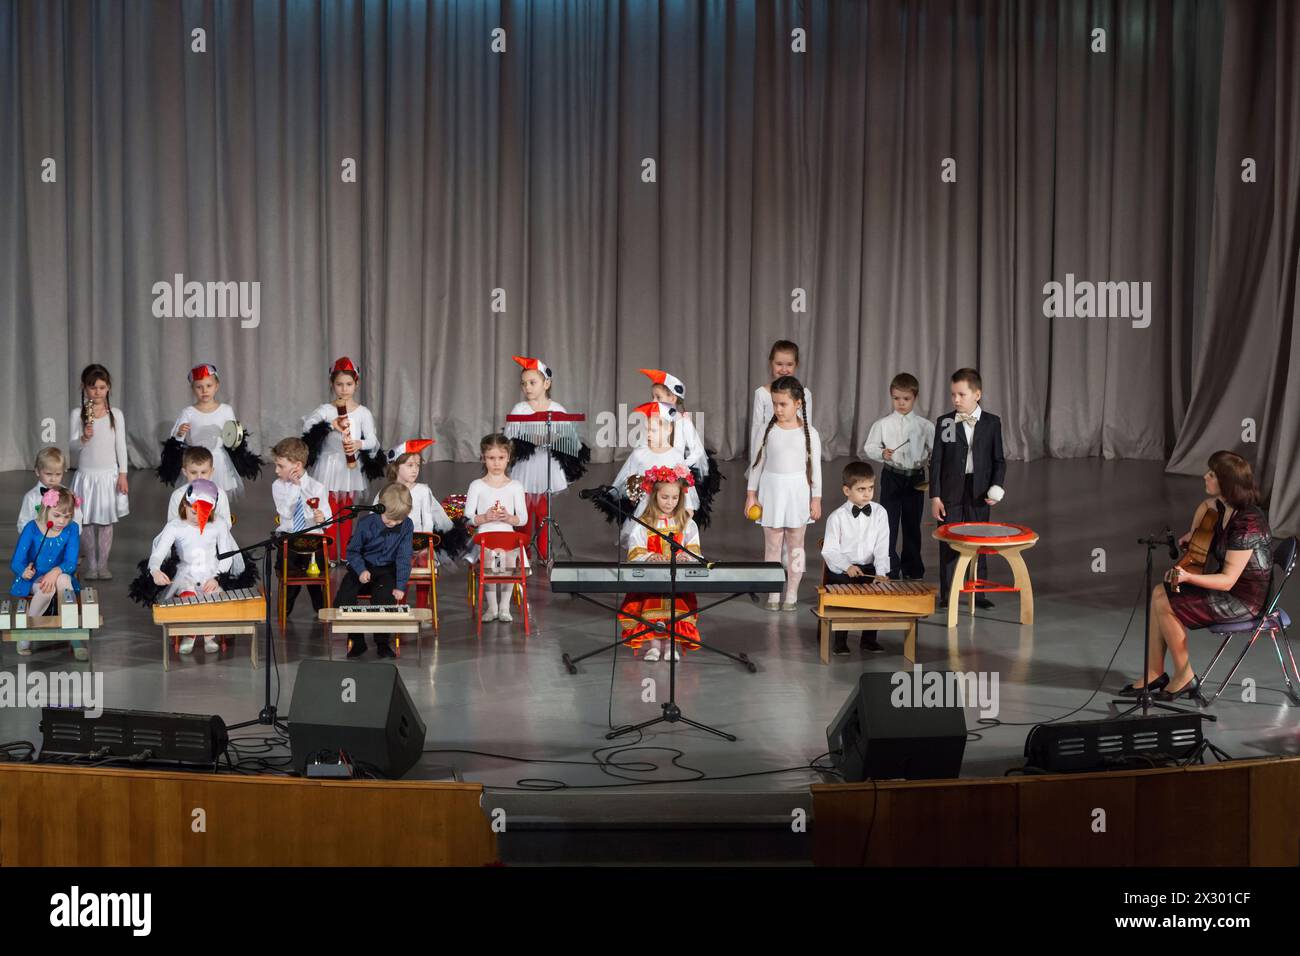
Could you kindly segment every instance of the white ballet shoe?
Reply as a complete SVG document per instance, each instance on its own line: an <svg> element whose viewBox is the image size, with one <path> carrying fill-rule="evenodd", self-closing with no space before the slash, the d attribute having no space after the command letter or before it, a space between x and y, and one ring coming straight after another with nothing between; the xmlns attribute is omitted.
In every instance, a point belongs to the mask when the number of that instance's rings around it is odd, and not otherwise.
<svg viewBox="0 0 1300 956"><path fill-rule="evenodd" d="M504 622L511 622L513 619L509 607L508 600L504 606L499 607L496 620Z"/></svg>
<svg viewBox="0 0 1300 956"><path fill-rule="evenodd" d="M642 659L646 662L658 662L661 658L661 653L659 648L656 643L649 648L645 653Z"/></svg>
<svg viewBox="0 0 1300 956"><path fill-rule="evenodd" d="M196 639L195 637L183 637L180 643L179 650L180 655L188 655L192 654Z"/></svg>
<svg viewBox="0 0 1300 956"><path fill-rule="evenodd" d="M209 637L205 639L204 650L208 653L217 653L220 649L219 644L215 638Z"/></svg>

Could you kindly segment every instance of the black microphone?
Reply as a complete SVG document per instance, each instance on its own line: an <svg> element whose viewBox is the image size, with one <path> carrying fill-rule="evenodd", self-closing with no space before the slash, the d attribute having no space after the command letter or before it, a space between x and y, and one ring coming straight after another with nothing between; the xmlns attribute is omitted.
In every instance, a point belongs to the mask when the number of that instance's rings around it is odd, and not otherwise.
<svg viewBox="0 0 1300 956"><path fill-rule="evenodd" d="M377 514L383 514L386 510L385 506L381 504L365 505L354 505L349 506L353 512L371 512Z"/></svg>
<svg viewBox="0 0 1300 956"><path fill-rule="evenodd" d="M1175 537L1173 533L1170 529L1165 529L1166 538L1166 542L1168 546L1170 559L1176 561L1179 559L1179 553Z"/></svg>
<svg viewBox="0 0 1300 956"><path fill-rule="evenodd" d="M580 499L588 500L600 497L608 497L614 488L609 485L602 485L595 488L580 490L579 495Z"/></svg>

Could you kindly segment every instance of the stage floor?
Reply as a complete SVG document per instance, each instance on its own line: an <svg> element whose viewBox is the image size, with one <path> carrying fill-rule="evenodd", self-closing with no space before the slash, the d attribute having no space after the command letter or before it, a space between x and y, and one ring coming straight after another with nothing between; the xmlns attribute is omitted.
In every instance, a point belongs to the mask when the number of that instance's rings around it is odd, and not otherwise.
<svg viewBox="0 0 1300 956"><path fill-rule="evenodd" d="M525 638L521 622L486 624L476 639L462 570L440 578L440 635L424 637L423 663L408 644L397 666L428 728L425 766L448 765L491 788L485 805L506 808L508 819L535 824L789 824L792 809L809 806L807 786L824 779L806 766L826 750L825 730L863 669L891 671L901 668L901 632L881 632L887 654L854 654L820 664L811 606L821 565L814 552L821 525L809 529L810 558L798 612L773 614L742 597L701 617L704 639L734 652L743 650L759 665L756 674L707 652L689 653L678 671L677 699L686 716L738 735L735 744L680 725L660 727L617 755L603 736L611 727L657 717L660 703L642 702L644 678L654 678L659 702L667 698L669 667L606 653L584 663L575 677L566 673L559 656L582 653L612 639L612 617L583 602L551 594L541 577L530 582L534 631ZM1035 584L1036 624L1021 627L1014 595L949 630L933 619L918 629L918 664L925 668L998 673L1001 719L1012 725L983 730L966 745L963 777L998 776L1019 765L1028 725L1078 709L1099 686L1102 690L1070 720L1103 717L1114 691L1136 673L1141 637L1141 606L1109 675L1104 674L1142 590L1143 550L1134 539L1167 523L1181 533L1203 491L1200 479L1164 475L1162 463L1089 459L1009 463L1006 502L993 515L1034 527L1042 541L1025 555ZM146 472L132 473L131 515L119 524L111 560L114 581L97 583L107 624L95 640L94 665L105 673L106 707L218 714L229 723L254 717L262 705L263 673L251 666L246 638L220 657L201 652L162 669L160 632L124 592L160 526L169 490ZM1272 649L1261 642L1245 660L1233 683L1251 676L1259 685L1257 703L1242 703L1240 688L1230 688L1211 711L1220 719L1205 726L1208 737L1235 757L1300 753L1300 711L1286 702ZM715 523L703 536L705 554L718 560L761 560L761 534L742 517L742 467L730 461ZM576 557L610 561L615 555L613 530L570 490L554 507ZM278 678L280 711L288 713L298 662L325 654L323 637L304 596L287 630ZM235 504L237 539L244 543L271 526L270 473ZM39 741L39 710L0 707L0 741ZM427 465L422 476L439 496L466 488L478 465ZM54 645L23 660L29 669L78 669L65 645ZM15 508L33 475L11 471L0 476L0 498ZM826 512L840 504L839 461L827 464ZM1204 632L1194 637L1193 660L1203 668L1216 641ZM936 580L937 544L926 540L927 579ZM538 792L544 780L600 789ZM594 766L592 752L602 748L604 758L631 765L621 770ZM585 486L613 476L613 466L595 466ZM10 555L17 533L6 520L0 543ZM2 665L12 671L19 660L13 644L5 644ZM1283 603L1294 617L1300 609L1300 583ZM1092 571L1096 548L1105 550L1105 573ZM526 758L518 761L456 752L470 750ZM1007 579L1005 563L992 561L992 577Z"/></svg>

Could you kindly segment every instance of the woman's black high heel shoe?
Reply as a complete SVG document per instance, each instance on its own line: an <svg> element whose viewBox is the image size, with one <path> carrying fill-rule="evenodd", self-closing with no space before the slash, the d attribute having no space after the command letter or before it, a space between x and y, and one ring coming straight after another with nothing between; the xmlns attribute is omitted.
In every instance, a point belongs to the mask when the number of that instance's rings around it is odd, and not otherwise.
<svg viewBox="0 0 1300 956"><path fill-rule="evenodd" d="M1168 685L1170 678L1167 672L1161 674L1158 678L1150 682L1148 689L1153 693L1161 691ZM1119 696L1124 697L1136 697L1141 689L1141 685L1127 684L1119 691Z"/></svg>
<svg viewBox="0 0 1300 956"><path fill-rule="evenodd" d="M1175 691L1164 690L1156 695L1156 699L1162 701L1172 701L1182 698L1196 700L1200 699L1201 679L1194 673L1192 679L1180 689Z"/></svg>

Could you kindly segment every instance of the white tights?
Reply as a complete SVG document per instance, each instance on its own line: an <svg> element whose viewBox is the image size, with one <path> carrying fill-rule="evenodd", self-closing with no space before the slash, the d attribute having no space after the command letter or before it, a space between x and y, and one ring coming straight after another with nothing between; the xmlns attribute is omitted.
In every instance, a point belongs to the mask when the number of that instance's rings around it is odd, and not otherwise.
<svg viewBox="0 0 1300 956"><path fill-rule="evenodd" d="M797 600L798 588L806 566L804 544L806 525L795 528L763 528L765 549L764 560L769 561L782 561L786 568L786 586L784 596L775 593L769 594L768 603L782 601L792 603Z"/></svg>

